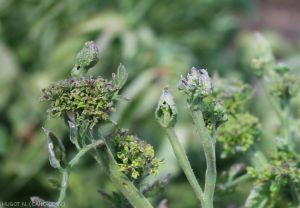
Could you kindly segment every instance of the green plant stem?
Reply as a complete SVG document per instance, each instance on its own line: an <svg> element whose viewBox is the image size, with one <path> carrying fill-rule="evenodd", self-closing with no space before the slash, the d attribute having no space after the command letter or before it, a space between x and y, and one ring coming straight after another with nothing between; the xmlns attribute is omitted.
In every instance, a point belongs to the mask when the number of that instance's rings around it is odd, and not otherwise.
<svg viewBox="0 0 300 208"><path fill-rule="evenodd" d="M166 129L168 137L173 149L175 155L179 163L187 178L197 197L200 200L202 207L205 207L203 192L203 191L196 178L190 164L187 156L184 149L180 143L175 132L174 128L172 127L173 128L168 128Z"/></svg>
<svg viewBox="0 0 300 208"><path fill-rule="evenodd" d="M138 208L153 208L153 207L150 203L134 185L127 177L126 175L119 171L118 166L110 150L107 146L102 146L101 150L96 151L100 154L95 154L95 158L98 163L103 167L103 169L112 182L116 187L116 188L122 192L122 193L131 204L133 207Z"/></svg>
<svg viewBox="0 0 300 208"><path fill-rule="evenodd" d="M285 119L280 110L280 109L273 98L271 96L269 93L268 89L266 85L265 81L262 81L262 84L263 90L269 103L273 109L276 114L282 125L284 125L285 121Z"/></svg>
<svg viewBox="0 0 300 208"><path fill-rule="evenodd" d="M200 140L202 144L205 155L207 167L206 171L205 182L204 199L206 208L213 208L213 200L217 174L216 168L216 164L215 149L214 139L210 137L209 133L205 125L205 124L202 113L200 110L192 110L192 117L196 126L197 131L200 137Z"/></svg>
<svg viewBox="0 0 300 208"><path fill-rule="evenodd" d="M65 198L66 194L67 187L68 183L69 174L68 169L63 169L62 172L62 179L61 184L59 197L56 203L56 207L61 207L63 206L63 202Z"/></svg>
<svg viewBox="0 0 300 208"><path fill-rule="evenodd" d="M243 175L227 183L226 182L225 188L227 188L225 189L230 188L240 183L248 180L251 179L251 176L247 174L246 174L244 175Z"/></svg>
<svg viewBox="0 0 300 208"><path fill-rule="evenodd" d="M96 148L98 146L105 145L104 141L102 140L97 140L92 143L88 145L81 149L80 150L69 163L69 166L72 167L78 163L79 159L85 155L86 153L92 149Z"/></svg>
<svg viewBox="0 0 300 208"><path fill-rule="evenodd" d="M289 179L289 184L292 195L293 202L295 206L296 204L297 208L300 203L300 197L298 193L297 189L294 183L290 180Z"/></svg>
<svg viewBox="0 0 300 208"><path fill-rule="evenodd" d="M292 134L290 126L290 120L291 118L290 111L291 113L290 109L290 105L287 105L285 108L285 118L284 118L285 120L284 125L285 133L289 147L291 147L292 150L295 150L295 146L293 141Z"/></svg>
<svg viewBox="0 0 300 208"><path fill-rule="evenodd" d="M286 137L288 143L292 148L294 145L291 136L289 120L290 118L290 107L288 106L286 106L287 111L286 109L285 115L283 114L278 105L276 105L276 102L269 93L268 89L266 85L265 81L263 81L262 84L264 92L266 95L267 99L277 116L280 121L280 122L284 129L284 133Z"/></svg>

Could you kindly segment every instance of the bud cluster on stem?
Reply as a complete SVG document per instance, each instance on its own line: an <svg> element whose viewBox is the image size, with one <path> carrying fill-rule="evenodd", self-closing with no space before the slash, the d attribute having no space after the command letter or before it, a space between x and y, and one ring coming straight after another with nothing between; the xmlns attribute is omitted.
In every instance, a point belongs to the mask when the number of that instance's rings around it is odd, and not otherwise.
<svg viewBox="0 0 300 208"><path fill-rule="evenodd" d="M181 77L178 86L178 90L184 93L187 98L187 103L198 133L205 155L207 165L204 191L201 187L195 176L190 164L187 156L182 146L179 142L174 129L176 123L177 111L175 103L171 94L167 88L164 89L159 101L155 114L157 120L162 127L166 128L167 134L175 155L180 165L203 208L213 208L213 199L216 181L217 172L216 171L215 145L216 137L216 131L219 126L227 120L227 118L224 107L214 94L211 80L208 74L207 70L193 67L186 77Z"/></svg>

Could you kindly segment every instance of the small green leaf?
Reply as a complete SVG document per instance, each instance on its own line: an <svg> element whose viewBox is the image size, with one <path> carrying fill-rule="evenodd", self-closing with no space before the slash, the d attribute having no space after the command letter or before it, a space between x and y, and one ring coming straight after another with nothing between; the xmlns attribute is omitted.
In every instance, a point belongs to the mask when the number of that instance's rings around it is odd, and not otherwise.
<svg viewBox="0 0 300 208"><path fill-rule="evenodd" d="M47 129L43 128L44 131L47 137L47 143L48 153L50 165L54 168L65 168L66 164L66 156L65 149L60 139Z"/></svg>
<svg viewBox="0 0 300 208"><path fill-rule="evenodd" d="M59 190L61 189L61 186L59 181L53 178L48 178L48 181L53 188Z"/></svg>
<svg viewBox="0 0 300 208"><path fill-rule="evenodd" d="M128 77L128 73L127 73L126 69L123 64L120 64L117 70L117 74L114 74L113 72L112 77L113 81L113 85L115 89L121 89L124 85L126 82Z"/></svg>

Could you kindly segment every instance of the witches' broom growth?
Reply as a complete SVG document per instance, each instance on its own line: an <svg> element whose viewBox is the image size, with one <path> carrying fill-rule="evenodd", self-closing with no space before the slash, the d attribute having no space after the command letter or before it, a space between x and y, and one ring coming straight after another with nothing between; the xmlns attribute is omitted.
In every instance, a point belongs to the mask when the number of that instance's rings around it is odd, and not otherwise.
<svg viewBox="0 0 300 208"><path fill-rule="evenodd" d="M65 80L52 83L50 86L42 90L42 100L51 103L48 112L50 118L55 117L60 117L64 119L68 125L70 136L70 142L76 146L77 153L72 159L68 160L63 142L50 131L44 128L47 138L47 143L50 165L60 171L62 175L61 183L59 186L60 192L57 201L46 201L38 197L32 197L33 204L39 207L57 208L63 206L67 194L68 176L74 166L82 159L89 151L117 189L109 199L116 197L121 200L112 200L111 203L118 207L135 207L152 208L152 204L148 201L144 195L154 190L149 188L142 193L143 185L143 180L150 175L156 175L161 162L155 156L155 152L152 146L125 131L112 132L108 138L104 138L100 128L106 123L111 123L110 114L115 110L116 102L120 97L119 92L125 84L128 75L123 65L119 66L117 73L112 75L112 80L108 80L101 77L94 78L87 75L88 70L96 64L99 59L99 55L97 47L93 41L88 41L76 56L76 62L71 72L71 76ZM105 197L110 196L106 192Z"/></svg>

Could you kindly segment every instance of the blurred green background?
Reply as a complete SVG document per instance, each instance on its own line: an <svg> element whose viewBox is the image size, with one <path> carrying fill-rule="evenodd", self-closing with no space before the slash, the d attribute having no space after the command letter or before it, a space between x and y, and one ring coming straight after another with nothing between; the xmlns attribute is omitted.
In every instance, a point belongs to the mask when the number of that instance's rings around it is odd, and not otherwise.
<svg viewBox="0 0 300 208"><path fill-rule="evenodd" d="M161 169L161 175L172 174L171 182L167 188L165 195L171 208L196 208L197 201L183 174L179 169L164 132L154 120L154 109L162 89L167 83L175 96L176 101L180 107L179 124L175 128L187 150L193 167L199 179L203 178L205 163L200 144L196 136L182 96L176 90L176 85L180 75L187 73L192 66L207 68L211 75L232 79L239 79L255 86L255 80L250 68L251 49L255 40L255 32L261 32L271 42L275 55L280 61L288 63L294 71L298 70L300 65L300 3L296 0L263 0L259 1L239 0L144 0L140 1L134 0L0 0L0 201L5 202L12 201L29 202L30 196L38 195L46 199L54 199L58 192L50 186L48 179L61 177L49 166L46 148L46 142L41 127L48 127L62 138L71 156L75 151L68 141L68 132L62 121L58 119L49 120L46 113L46 105L40 102L40 90L51 82L66 78L73 66L75 55L87 40L95 40L100 50L100 63L90 71L92 75L99 75L109 78L121 61L126 67L129 74L129 81L121 93L132 100L121 102L112 117L123 127L127 127L154 146L160 158L164 158L165 162ZM85 158L71 175L66 207L109 207L97 191L101 190L110 191L114 189L99 167L90 158ZM247 186L237 187L238 191L224 192L217 190L216 207L241 207L249 191ZM253 98L250 110L265 121L265 127L272 118L269 112L261 107L267 107L263 99ZM243 160L244 155L220 160L218 152L218 171L220 176L234 164Z"/></svg>

